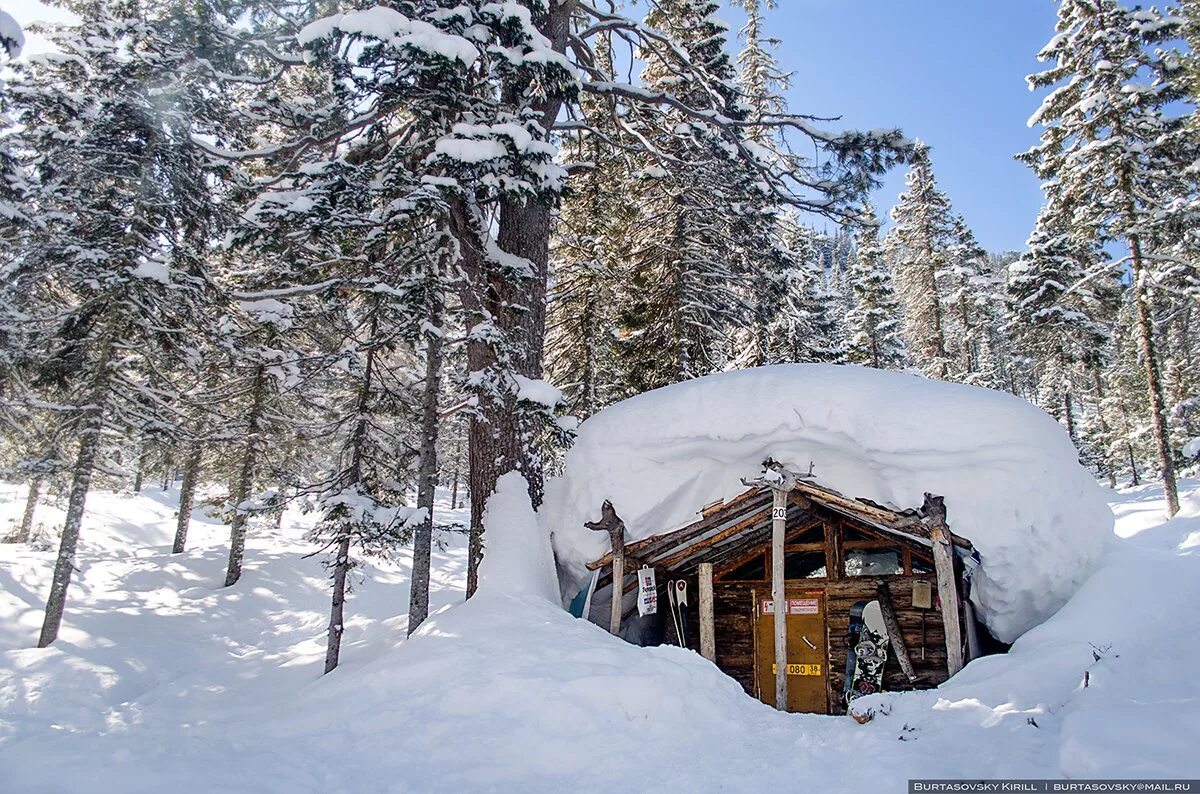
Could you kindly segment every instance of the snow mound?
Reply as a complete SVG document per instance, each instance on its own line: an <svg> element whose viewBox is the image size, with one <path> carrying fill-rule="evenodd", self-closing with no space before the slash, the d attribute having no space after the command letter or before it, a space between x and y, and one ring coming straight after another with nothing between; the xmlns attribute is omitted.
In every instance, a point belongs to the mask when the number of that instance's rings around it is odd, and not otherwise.
<svg viewBox="0 0 1200 794"><path fill-rule="evenodd" d="M485 596L492 593L528 593L558 604L559 597L556 573L549 535L540 527L529 497L527 482L519 472L513 471L502 476L487 503L483 520L485 531L485 554L480 566L480 592Z"/></svg>
<svg viewBox="0 0 1200 794"><path fill-rule="evenodd" d="M803 472L812 461L817 482L846 494L901 508L920 507L925 491L945 496L951 529L974 543L982 558L971 597L995 637L1009 642L1059 609L1098 566L1114 524L1102 489L1077 461L1077 451L1057 422L1031 404L1005 393L866 368L819 365L781 365L708 376L641 394L604 410L581 424L576 442L566 456L563 474L549 483L541 521L553 532L557 558L575 584L582 579L585 564L606 552L606 539L582 526L598 518L601 502L611 499L632 541L694 521L699 507L744 491L740 478L758 475L761 461L769 456Z"/></svg>

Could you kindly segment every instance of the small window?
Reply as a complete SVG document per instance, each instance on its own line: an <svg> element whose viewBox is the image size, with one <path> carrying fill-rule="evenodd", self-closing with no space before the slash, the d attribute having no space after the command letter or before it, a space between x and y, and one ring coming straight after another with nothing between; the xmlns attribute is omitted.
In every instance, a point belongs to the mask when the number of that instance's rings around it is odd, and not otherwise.
<svg viewBox="0 0 1200 794"><path fill-rule="evenodd" d="M725 581L761 581L766 579L766 573L765 554L756 556L734 569L719 577Z"/></svg>
<svg viewBox="0 0 1200 794"><path fill-rule="evenodd" d="M904 572L901 553L898 549L883 548L879 549L847 550L845 560L845 576L873 576L899 574Z"/></svg>
<svg viewBox="0 0 1200 794"><path fill-rule="evenodd" d="M912 565L912 570L914 574L929 574L934 573L935 570L933 564L913 554L911 563Z"/></svg>
<svg viewBox="0 0 1200 794"><path fill-rule="evenodd" d="M802 579L823 578L827 576L825 553L821 551L800 551L785 553L784 561L785 579Z"/></svg>

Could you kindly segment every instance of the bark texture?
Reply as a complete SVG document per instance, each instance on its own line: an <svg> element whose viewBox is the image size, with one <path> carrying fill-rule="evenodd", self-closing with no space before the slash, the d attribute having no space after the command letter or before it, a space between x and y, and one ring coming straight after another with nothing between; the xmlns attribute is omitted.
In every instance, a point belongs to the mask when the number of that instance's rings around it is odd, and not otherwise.
<svg viewBox="0 0 1200 794"><path fill-rule="evenodd" d="M197 443L191 446L185 459L178 511L176 531L171 552L175 554L182 553L185 549L191 514L194 503L195 490L201 469L202 457L202 447Z"/></svg>
<svg viewBox="0 0 1200 794"><path fill-rule="evenodd" d="M230 549L225 586L231 586L237 582L241 575L244 556L247 514L243 506L252 493L260 452L262 419L265 408L267 392L267 382L264 366L256 367L252 391L252 401L248 419L243 461L234 495L234 513L231 523Z"/></svg>
<svg viewBox="0 0 1200 794"><path fill-rule="evenodd" d="M428 616L430 571L434 500L438 469L437 450L439 412L438 403L442 364L442 336L432 332L427 339L423 388L417 492L417 508L425 510L425 519L415 531L410 596L408 634L412 634ZM440 327L443 313L442 300L436 270L431 280L429 321L434 327Z"/></svg>
<svg viewBox="0 0 1200 794"><path fill-rule="evenodd" d="M110 368L116 329L111 327L103 342L90 389L88 403L79 430L80 441L73 472L67 512L38 644L39 648L47 647L57 639L63 616L70 580L74 570L81 523L98 453L105 412L110 393Z"/></svg>

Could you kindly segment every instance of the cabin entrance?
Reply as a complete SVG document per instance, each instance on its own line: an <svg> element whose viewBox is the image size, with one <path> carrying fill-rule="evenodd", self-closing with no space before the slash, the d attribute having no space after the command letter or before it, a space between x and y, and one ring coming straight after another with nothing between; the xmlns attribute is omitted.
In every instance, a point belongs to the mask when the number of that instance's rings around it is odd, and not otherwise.
<svg viewBox="0 0 1200 794"><path fill-rule="evenodd" d="M787 593L786 602L788 648L787 655L788 712L827 713L828 672L828 657L826 643L826 621L824 592L797 591ZM754 591L756 681L760 701L775 706L774 633L774 605L769 591Z"/></svg>

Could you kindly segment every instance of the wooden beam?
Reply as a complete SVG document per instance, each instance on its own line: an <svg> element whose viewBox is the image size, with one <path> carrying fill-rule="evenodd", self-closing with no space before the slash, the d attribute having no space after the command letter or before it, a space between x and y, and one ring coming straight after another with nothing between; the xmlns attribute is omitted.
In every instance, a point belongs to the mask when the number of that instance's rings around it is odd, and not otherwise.
<svg viewBox="0 0 1200 794"><path fill-rule="evenodd" d="M700 563L698 567L699 589L700 650L703 657L715 663L715 631L713 589L713 563Z"/></svg>
<svg viewBox="0 0 1200 794"><path fill-rule="evenodd" d="M788 491L781 488L773 488L771 563L772 563L772 591L774 623L775 701L777 710L787 711L788 690L787 679L787 640L786 617L787 611L785 587L785 555L786 515Z"/></svg>
<svg viewBox="0 0 1200 794"><path fill-rule="evenodd" d="M887 583L881 579L876 579L877 596L881 609L883 620L893 649L902 671L910 683L915 683L918 678L910 658L896 614Z"/></svg>
<svg viewBox="0 0 1200 794"><path fill-rule="evenodd" d="M950 677L960 671L964 665L962 643L959 595L954 568L954 556L952 536L946 521L946 510L943 497L926 493L923 509L933 542L933 556L947 650L947 667Z"/></svg>
<svg viewBox="0 0 1200 794"><path fill-rule="evenodd" d="M601 521L584 523L586 527L592 530L605 532L609 535L612 549L611 554L613 568L612 601L610 616L610 633L619 637L622 618L622 604L623 600L625 563L624 558L624 524L617 514L611 502L606 499L601 508Z"/></svg>
<svg viewBox="0 0 1200 794"><path fill-rule="evenodd" d="M636 553L646 559L673 547L681 545L702 534L706 531L730 520L730 514L735 514L743 508L757 507L766 507L771 501L770 495L764 491L757 488L753 488L726 503L721 508L697 521L680 528L651 536L627 545L627 552ZM611 563L611 551L598 559L587 564L587 568L591 570L604 567Z"/></svg>
<svg viewBox="0 0 1200 794"><path fill-rule="evenodd" d="M656 560L656 565L669 569L683 560L695 554L712 547L731 537L735 536L761 522L766 518L765 508L764 510L756 510L749 516L703 540L694 543L660 560Z"/></svg>
<svg viewBox="0 0 1200 794"><path fill-rule="evenodd" d="M787 661L787 611L785 581L785 546L787 534L787 509L790 493L797 485L797 475L773 460L769 458L763 462L764 476L754 481L743 480L743 484L765 486L770 489L772 495L771 570L774 634L775 692L775 708L786 712L788 703Z"/></svg>

